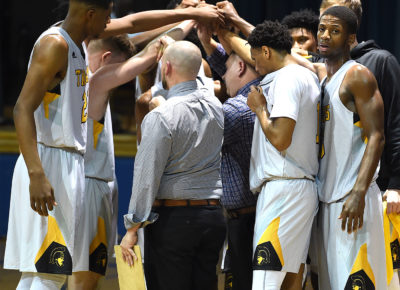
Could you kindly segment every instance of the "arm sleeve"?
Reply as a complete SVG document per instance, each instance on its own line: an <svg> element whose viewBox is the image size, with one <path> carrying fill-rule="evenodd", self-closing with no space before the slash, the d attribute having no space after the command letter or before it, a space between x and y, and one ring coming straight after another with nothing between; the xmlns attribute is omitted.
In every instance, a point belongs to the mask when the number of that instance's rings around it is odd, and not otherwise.
<svg viewBox="0 0 400 290"><path fill-rule="evenodd" d="M218 43L217 47L214 51L210 56L207 56L207 61L213 70L222 78L226 71L226 68L225 63L229 56L226 52L222 45Z"/></svg>
<svg viewBox="0 0 400 290"><path fill-rule="evenodd" d="M299 75L302 72L291 69L286 71L285 73L282 73L276 77L272 92L271 91L274 101L273 106L271 111L270 118L286 117L297 121L299 110L303 86L302 79Z"/></svg>
<svg viewBox="0 0 400 290"><path fill-rule="evenodd" d="M388 183L388 189L400 189L400 84L399 80L400 72L400 66L395 57L392 55L387 57L382 68L382 70L380 78L384 85L380 86L381 94L384 100L385 117L386 121L385 128L385 136L386 140L385 145L384 152L386 164Z"/></svg>
<svg viewBox="0 0 400 290"><path fill-rule="evenodd" d="M159 215L151 212L152 205L157 195L159 189L160 181L167 163L171 148L171 133L166 123L158 111L152 111L144 119L142 125L142 132L143 132L141 145L135 159L134 174L132 193L129 206L128 214L124 215L124 223L127 230L140 224L144 226L155 221Z"/></svg>

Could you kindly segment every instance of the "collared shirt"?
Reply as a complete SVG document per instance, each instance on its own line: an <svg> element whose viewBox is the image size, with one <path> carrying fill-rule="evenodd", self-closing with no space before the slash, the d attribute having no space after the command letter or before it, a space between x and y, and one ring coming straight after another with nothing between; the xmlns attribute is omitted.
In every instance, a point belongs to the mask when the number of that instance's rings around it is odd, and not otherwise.
<svg viewBox="0 0 400 290"><path fill-rule="evenodd" d="M219 199L222 194L222 186L220 174L221 152L223 137L223 117L222 106L218 99L206 89L199 89L195 80L178 84L169 90L166 102L146 115L142 124L142 141L135 160L132 194L129 209L129 213L124 216L125 227L128 229L140 223L146 224L155 221L157 215L150 210L155 199Z"/></svg>
<svg viewBox="0 0 400 290"><path fill-rule="evenodd" d="M255 115L250 109L247 104L247 96L250 91L250 87L253 85L257 86L262 78L257 78L239 89L235 97L230 98L223 104L224 118L224 141L222 149L221 174L223 189L223 196L221 200L222 205L227 209L237 209L256 205L257 197L250 191L249 180L249 174L251 150ZM219 43L216 50L208 57L211 67L220 74L226 73L220 68L224 67L228 55Z"/></svg>

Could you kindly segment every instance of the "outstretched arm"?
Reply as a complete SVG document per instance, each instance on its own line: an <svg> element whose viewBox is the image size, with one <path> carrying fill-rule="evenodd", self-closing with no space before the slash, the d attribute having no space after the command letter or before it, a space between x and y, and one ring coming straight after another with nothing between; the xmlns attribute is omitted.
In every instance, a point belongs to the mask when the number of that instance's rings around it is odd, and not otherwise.
<svg viewBox="0 0 400 290"><path fill-rule="evenodd" d="M55 204L53 189L46 177L39 156L37 149L37 137L34 117L34 113L44 98L46 91L57 85L66 73L68 60L68 46L64 39L58 36L49 36L43 38L36 46L33 53L31 64L29 69L22 89L14 109L14 120L21 152L24 158L28 171L30 179L30 198L31 208L39 214L44 216L48 216L48 210L52 210Z"/></svg>
<svg viewBox="0 0 400 290"><path fill-rule="evenodd" d="M219 9L223 12L226 19L226 21L231 23L241 31L244 35L247 38L255 27L251 24L239 16L239 15L231 2L227 1L223 1L216 4Z"/></svg>
<svg viewBox="0 0 400 290"><path fill-rule="evenodd" d="M118 19L112 19L100 37L105 38L113 35L117 35L125 33L133 33L146 31L170 24L188 19L193 19L200 22L213 22L215 21L221 24L224 24L224 18L221 12L220 13L216 7L208 5L200 8L196 8L190 7L185 9L163 10L158 10L146 11L128 15Z"/></svg>
<svg viewBox="0 0 400 290"><path fill-rule="evenodd" d="M376 169L384 147L384 134L383 123L384 117L383 102L375 78L367 68L360 66L354 66L347 74L344 81L346 94L352 95L356 113L359 115L365 137L366 137L367 144L356 181L344 205L340 217L342 220L342 230L347 229L348 233L353 232L362 227L363 223L363 216L365 204L365 196L369 187Z"/></svg>
<svg viewBox="0 0 400 290"><path fill-rule="evenodd" d="M103 116L107 106L110 90L119 86L133 79L142 72L156 62L158 53L161 46L161 44L157 41L148 46L143 53L141 53L133 57L122 63L113 64L104 66L97 70L90 79L89 84L89 97L90 95L89 109L88 113L90 117L96 120L100 120Z"/></svg>
<svg viewBox="0 0 400 290"><path fill-rule="evenodd" d="M241 58L248 64L254 68L255 66L255 62L251 57L250 46L247 41L243 39L238 35L225 29L221 29L220 31L219 29L218 35L219 39L223 38L225 41L237 55Z"/></svg>

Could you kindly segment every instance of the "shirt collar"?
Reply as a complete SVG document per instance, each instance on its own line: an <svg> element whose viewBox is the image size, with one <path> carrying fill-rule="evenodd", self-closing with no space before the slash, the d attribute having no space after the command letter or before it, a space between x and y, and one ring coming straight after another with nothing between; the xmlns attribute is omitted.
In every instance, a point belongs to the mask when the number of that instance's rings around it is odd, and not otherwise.
<svg viewBox="0 0 400 290"><path fill-rule="evenodd" d="M260 77L251 81L238 90L236 95L240 95L247 96L250 91L250 87L253 85L258 85L261 79L261 77Z"/></svg>
<svg viewBox="0 0 400 290"><path fill-rule="evenodd" d="M195 90L198 88L196 80L192 80L190 81L182 82L175 85L171 88L170 89L168 93L166 98L168 99L175 96L181 96L186 94L186 92Z"/></svg>

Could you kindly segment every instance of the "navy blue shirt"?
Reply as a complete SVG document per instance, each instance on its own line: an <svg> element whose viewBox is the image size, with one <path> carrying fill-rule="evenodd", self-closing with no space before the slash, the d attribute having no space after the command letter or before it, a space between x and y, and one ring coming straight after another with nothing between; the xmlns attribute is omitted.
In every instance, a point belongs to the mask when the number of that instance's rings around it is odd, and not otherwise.
<svg viewBox="0 0 400 290"><path fill-rule="evenodd" d="M230 98L223 104L224 120L224 140L222 148L221 171L223 194L221 201L222 205L227 209L237 209L256 205L257 197L250 191L249 180L249 175L250 161L255 115L250 109L247 104L247 96L250 91L250 86L259 84L261 78L258 78L248 83L237 92L236 96ZM228 57L220 44L213 54L207 58L211 67L220 74L224 72L225 62Z"/></svg>

